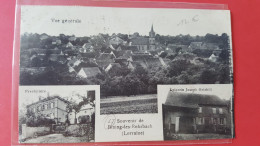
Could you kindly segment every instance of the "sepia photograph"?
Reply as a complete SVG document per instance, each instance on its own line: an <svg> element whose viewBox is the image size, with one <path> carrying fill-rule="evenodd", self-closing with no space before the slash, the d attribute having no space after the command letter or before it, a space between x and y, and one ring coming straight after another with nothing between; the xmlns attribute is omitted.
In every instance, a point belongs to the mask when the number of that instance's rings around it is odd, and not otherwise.
<svg viewBox="0 0 260 146"><path fill-rule="evenodd" d="M96 92L95 88L86 86L33 86L35 87L27 86L20 86L19 97L19 139L20 143L70 143L91 142L95 142L95 108Z"/></svg>
<svg viewBox="0 0 260 146"><path fill-rule="evenodd" d="M165 91L158 91L160 92L164 92L168 89L168 93L164 93L164 100L162 103L163 130L164 132L164 140L188 140L211 139L224 139L233 138L233 116L232 93L232 85L223 85L219 84L214 86L210 85L200 86L202 85L186 85L182 86L178 85L173 85L166 87L167 89L162 89Z"/></svg>
<svg viewBox="0 0 260 146"><path fill-rule="evenodd" d="M22 9L20 60L20 85L100 85L101 97L100 106L101 114L123 114L158 113L157 94L157 85L162 84L228 84L232 83L232 53L230 45L230 28L229 11L199 10L182 10L172 9L116 8L80 7L71 7L65 11L68 16L64 16L65 9L61 7L50 8L41 6L35 7L25 5ZM55 16L51 13L45 11L47 8L55 12ZM77 15L90 12L93 15ZM31 26L42 26L41 29L38 27ZM44 14L42 18L38 17Z"/></svg>

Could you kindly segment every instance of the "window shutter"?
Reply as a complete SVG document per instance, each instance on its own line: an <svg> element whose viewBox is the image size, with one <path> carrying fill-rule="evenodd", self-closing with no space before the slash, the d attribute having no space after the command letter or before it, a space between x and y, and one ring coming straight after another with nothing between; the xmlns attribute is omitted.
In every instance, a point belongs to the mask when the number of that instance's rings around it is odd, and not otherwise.
<svg viewBox="0 0 260 146"><path fill-rule="evenodd" d="M226 118L224 118L224 125L226 125Z"/></svg>
<svg viewBox="0 0 260 146"><path fill-rule="evenodd" d="M217 124L220 124L220 118L217 118Z"/></svg>

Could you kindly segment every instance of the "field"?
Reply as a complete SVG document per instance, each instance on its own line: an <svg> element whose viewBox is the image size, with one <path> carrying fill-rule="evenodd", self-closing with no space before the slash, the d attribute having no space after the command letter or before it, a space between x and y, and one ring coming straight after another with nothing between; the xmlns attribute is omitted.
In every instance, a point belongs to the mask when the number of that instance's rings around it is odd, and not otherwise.
<svg viewBox="0 0 260 146"><path fill-rule="evenodd" d="M104 98L101 98L100 108L101 108L100 114L131 114L150 113L156 113L158 112L157 99L157 95L155 94L148 94L150 95L145 95L127 96L116 96Z"/></svg>

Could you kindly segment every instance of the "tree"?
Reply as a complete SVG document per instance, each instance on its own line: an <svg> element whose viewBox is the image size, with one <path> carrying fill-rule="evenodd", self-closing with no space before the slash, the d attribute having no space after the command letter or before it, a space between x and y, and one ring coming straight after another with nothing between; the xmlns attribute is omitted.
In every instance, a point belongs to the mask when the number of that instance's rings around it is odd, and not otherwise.
<svg viewBox="0 0 260 146"><path fill-rule="evenodd" d="M178 60L175 60L169 63L168 72L167 76L171 77L180 75L182 72L183 71L187 70L190 66L191 64L189 61L182 59Z"/></svg>
<svg viewBox="0 0 260 146"><path fill-rule="evenodd" d="M215 71L216 70L211 69L208 69L204 70L201 74L200 78L200 82L204 84L214 84L217 80L217 75Z"/></svg>
<svg viewBox="0 0 260 146"><path fill-rule="evenodd" d="M219 61L220 61L226 64L229 64L229 60L230 54L228 49L223 49L219 55Z"/></svg>
<svg viewBox="0 0 260 146"><path fill-rule="evenodd" d="M220 41L220 48L225 49L229 49L230 48L229 45L229 36L225 33L224 33L219 37Z"/></svg>
<svg viewBox="0 0 260 146"><path fill-rule="evenodd" d="M138 62L135 68L134 73L135 74L141 76L145 75L149 72L140 64Z"/></svg>

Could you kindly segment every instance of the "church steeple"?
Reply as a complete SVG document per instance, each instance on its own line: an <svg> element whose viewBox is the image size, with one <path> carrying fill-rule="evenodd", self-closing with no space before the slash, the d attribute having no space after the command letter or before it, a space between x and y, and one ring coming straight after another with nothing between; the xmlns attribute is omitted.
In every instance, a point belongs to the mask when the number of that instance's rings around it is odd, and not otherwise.
<svg viewBox="0 0 260 146"><path fill-rule="evenodd" d="M153 24L152 23L151 30L149 33L149 37L155 37L155 33L153 28Z"/></svg>
<svg viewBox="0 0 260 146"><path fill-rule="evenodd" d="M151 32L154 32L153 28L153 24L152 23Z"/></svg>

